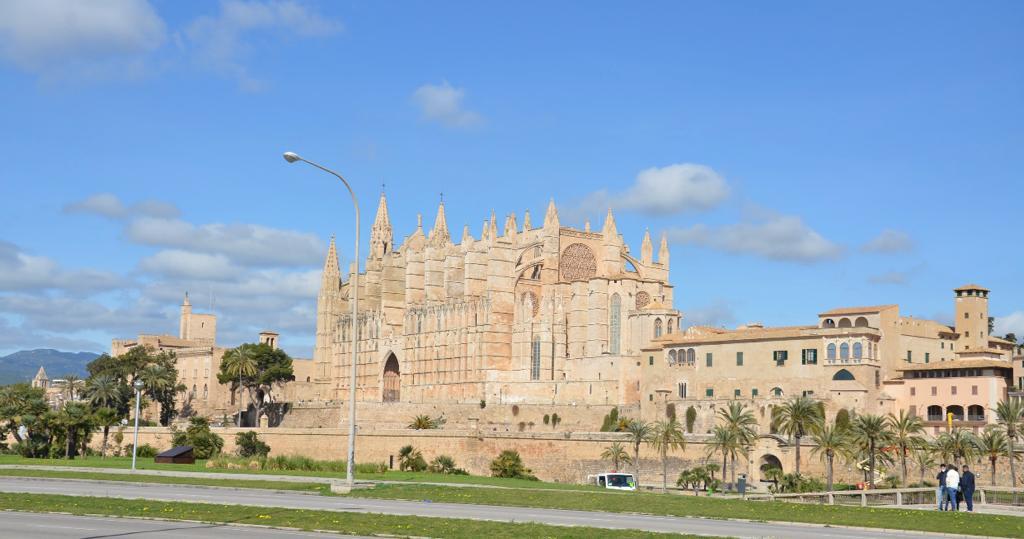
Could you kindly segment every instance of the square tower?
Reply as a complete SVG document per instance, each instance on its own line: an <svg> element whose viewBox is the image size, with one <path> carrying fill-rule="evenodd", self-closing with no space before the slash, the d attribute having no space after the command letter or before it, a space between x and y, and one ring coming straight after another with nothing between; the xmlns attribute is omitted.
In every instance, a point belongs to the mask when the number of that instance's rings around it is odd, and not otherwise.
<svg viewBox="0 0 1024 539"><path fill-rule="evenodd" d="M987 347L988 339L988 297L989 290L976 284L969 284L954 289L955 295L955 329L958 334L959 351L983 349Z"/></svg>

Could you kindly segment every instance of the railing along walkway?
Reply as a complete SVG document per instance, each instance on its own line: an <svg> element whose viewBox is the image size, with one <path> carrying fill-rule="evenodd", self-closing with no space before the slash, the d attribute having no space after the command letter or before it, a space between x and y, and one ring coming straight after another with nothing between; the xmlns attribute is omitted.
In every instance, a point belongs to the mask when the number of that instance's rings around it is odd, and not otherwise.
<svg viewBox="0 0 1024 539"><path fill-rule="evenodd" d="M766 494L752 494L747 496L747 500L770 501L783 501L801 503L813 503L825 505L868 506L900 506L937 504L936 487L921 487L919 488L883 489L798 493ZM981 486L974 491L974 503L980 505L990 504L1017 507L1024 507L1024 488Z"/></svg>

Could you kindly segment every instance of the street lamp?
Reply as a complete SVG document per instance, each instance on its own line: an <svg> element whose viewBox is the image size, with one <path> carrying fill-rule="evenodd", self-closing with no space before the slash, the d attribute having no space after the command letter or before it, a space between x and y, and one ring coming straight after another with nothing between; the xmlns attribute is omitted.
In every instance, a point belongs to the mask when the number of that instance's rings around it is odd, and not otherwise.
<svg viewBox="0 0 1024 539"><path fill-rule="evenodd" d="M138 443L139 423L141 392L144 386L144 382L140 379L135 379L133 384L136 394L134 426L134 438L132 458L132 471L136 471L136 463Z"/></svg>
<svg viewBox="0 0 1024 539"><path fill-rule="evenodd" d="M355 213L354 271L350 283L351 295L351 362L350 385L348 449L346 479L349 490L354 486L354 472L356 421L357 354L358 332L357 320L358 306L358 275L360 228L360 216L359 207L356 196L348 182L338 173L316 163L307 160L292 152L286 152L282 155L286 161L290 163L301 161L337 177L346 187L353 202Z"/></svg>

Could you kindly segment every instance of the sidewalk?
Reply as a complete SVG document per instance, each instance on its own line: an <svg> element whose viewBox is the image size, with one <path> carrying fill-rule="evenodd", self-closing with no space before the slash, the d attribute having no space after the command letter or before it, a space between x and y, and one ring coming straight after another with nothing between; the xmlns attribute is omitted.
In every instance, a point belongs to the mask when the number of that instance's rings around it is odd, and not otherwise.
<svg viewBox="0 0 1024 539"><path fill-rule="evenodd" d="M1024 515L1024 507L1017 507L1005 505L981 504L974 504L974 513L991 514L1020 517ZM899 506L893 505L883 505L875 507L910 509L926 511L937 511L936 504L922 504L920 505L903 505ZM966 512L966 505L962 503L960 512Z"/></svg>

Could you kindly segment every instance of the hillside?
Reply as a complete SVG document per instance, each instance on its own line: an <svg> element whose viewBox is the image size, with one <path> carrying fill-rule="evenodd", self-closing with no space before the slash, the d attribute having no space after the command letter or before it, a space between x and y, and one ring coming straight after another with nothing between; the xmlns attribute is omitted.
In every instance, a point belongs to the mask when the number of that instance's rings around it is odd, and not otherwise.
<svg viewBox="0 0 1024 539"><path fill-rule="evenodd" d="M67 374L75 374L84 378L87 374L86 365L100 354L89 352L67 352L50 349L36 349L19 351L6 356L0 357L0 385L4 385L18 382L29 382L36 374L40 366L44 367L50 378L58 378Z"/></svg>

